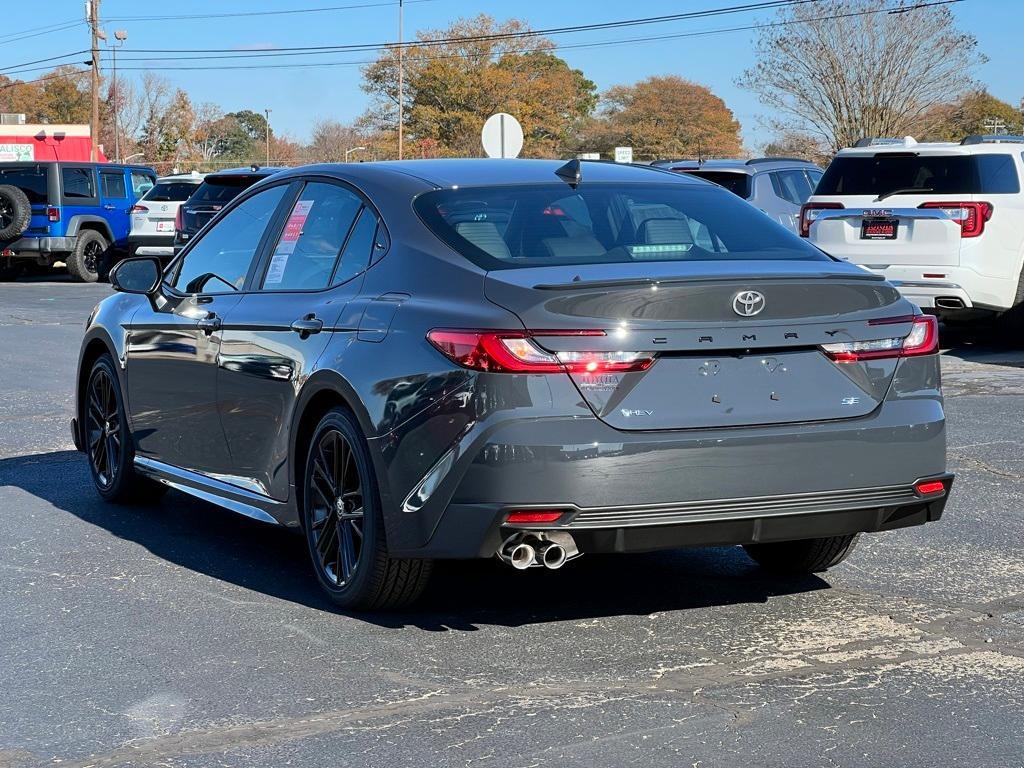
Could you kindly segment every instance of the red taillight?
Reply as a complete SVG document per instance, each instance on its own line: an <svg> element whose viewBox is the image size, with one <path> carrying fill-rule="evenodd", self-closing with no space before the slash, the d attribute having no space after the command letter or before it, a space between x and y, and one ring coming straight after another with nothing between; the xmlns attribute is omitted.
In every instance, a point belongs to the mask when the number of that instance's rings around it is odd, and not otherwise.
<svg viewBox="0 0 1024 768"><path fill-rule="evenodd" d="M517 524L548 523L555 522L564 514L564 510L522 510L509 513L506 519L506 524Z"/></svg>
<svg viewBox="0 0 1024 768"><path fill-rule="evenodd" d="M48 221L53 222L59 222L61 217L59 208L54 206L46 207L46 213Z"/></svg>
<svg viewBox="0 0 1024 768"><path fill-rule="evenodd" d="M840 209L844 207L841 203L835 202L812 202L801 205L799 220L799 235L802 237L809 237L810 227L813 222L817 217L819 210Z"/></svg>
<svg viewBox="0 0 1024 768"><path fill-rule="evenodd" d="M538 346L532 339L539 336L553 336L574 337L586 336L605 337L605 332L600 330L566 331L482 331L437 329L429 332L426 338L442 353L460 366L481 371L519 373L620 373L645 370L655 361L652 355L634 351L580 351L551 353Z"/></svg>
<svg viewBox="0 0 1024 768"><path fill-rule="evenodd" d="M129 211L130 214L137 214L146 213L150 210L147 207L140 204L135 204Z"/></svg>
<svg viewBox="0 0 1024 768"><path fill-rule="evenodd" d="M175 229L180 232L183 228L183 213L182 206L179 206L176 212L175 217Z"/></svg>
<svg viewBox="0 0 1024 768"><path fill-rule="evenodd" d="M945 484L941 481L920 481L915 484L914 488L917 493L922 496L936 495L945 492Z"/></svg>
<svg viewBox="0 0 1024 768"><path fill-rule="evenodd" d="M946 211L954 220L958 221L961 227L961 238L977 237L983 233L986 222L991 218L993 211L992 203L985 202L952 202L933 201L922 204L919 208L930 209L940 209Z"/></svg>
<svg viewBox="0 0 1024 768"><path fill-rule="evenodd" d="M841 342L822 345L822 350L835 362L848 363L874 359L909 357L932 354L938 352L938 327L936 317L928 315L921 316L890 318L869 321L869 325L875 326L911 322L911 330L906 336L885 338L867 341Z"/></svg>

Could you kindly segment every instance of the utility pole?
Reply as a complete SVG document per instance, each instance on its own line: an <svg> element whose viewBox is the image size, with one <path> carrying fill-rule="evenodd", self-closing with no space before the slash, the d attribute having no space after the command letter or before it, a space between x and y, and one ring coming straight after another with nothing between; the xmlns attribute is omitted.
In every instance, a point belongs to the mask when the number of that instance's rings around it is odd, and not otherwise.
<svg viewBox="0 0 1024 768"><path fill-rule="evenodd" d="M399 6L398 39L399 48L398 51L399 62L398 67L398 160L403 159L403 133L404 111L404 56L403 33L403 22L404 0L398 0Z"/></svg>
<svg viewBox="0 0 1024 768"><path fill-rule="evenodd" d="M991 134L1001 135L1006 131L1007 127L1006 123L1000 119L996 118L987 118L983 124L983 128Z"/></svg>
<svg viewBox="0 0 1024 768"><path fill-rule="evenodd" d="M265 112L266 134L266 165L270 166L270 129L269 116L272 110L267 108L263 111Z"/></svg>
<svg viewBox="0 0 1024 768"><path fill-rule="evenodd" d="M87 0L87 20L90 26L92 63L91 68L91 122L90 131L91 137L90 160L94 162L99 159L99 80L100 76L99 59L99 42L100 38L99 19L100 0Z"/></svg>

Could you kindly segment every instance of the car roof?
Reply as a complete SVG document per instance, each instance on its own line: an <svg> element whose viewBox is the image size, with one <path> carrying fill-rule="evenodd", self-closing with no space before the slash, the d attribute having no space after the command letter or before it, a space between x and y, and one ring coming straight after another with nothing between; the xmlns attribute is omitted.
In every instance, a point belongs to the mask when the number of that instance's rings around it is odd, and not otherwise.
<svg viewBox="0 0 1024 768"><path fill-rule="evenodd" d="M157 182L189 182L200 183L203 181L207 174L196 172L185 174L177 174L162 176L157 179Z"/></svg>
<svg viewBox="0 0 1024 768"><path fill-rule="evenodd" d="M460 158L456 159L426 159L353 163L321 164L290 169L286 175L324 174L352 180L392 174L416 178L435 188L494 186L520 184L559 183L559 177L554 173L566 164L566 160ZM594 182L655 182L703 184L708 182L650 166L616 163L608 161L581 161L581 183Z"/></svg>
<svg viewBox="0 0 1024 768"><path fill-rule="evenodd" d="M753 175L760 172L791 168L819 168L815 163L798 158L778 157L764 157L747 159L711 159L702 161L694 160L658 161L658 167L687 172L702 171L713 171L732 172Z"/></svg>

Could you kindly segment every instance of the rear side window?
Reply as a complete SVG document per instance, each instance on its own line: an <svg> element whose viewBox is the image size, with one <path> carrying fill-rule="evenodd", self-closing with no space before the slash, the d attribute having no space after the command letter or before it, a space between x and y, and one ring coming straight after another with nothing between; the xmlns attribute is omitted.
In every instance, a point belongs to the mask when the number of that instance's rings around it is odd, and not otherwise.
<svg viewBox="0 0 1024 768"><path fill-rule="evenodd" d="M106 198L126 198L127 194L124 173L120 172L101 172L100 176L102 195Z"/></svg>
<svg viewBox="0 0 1024 768"><path fill-rule="evenodd" d="M146 194L154 186L155 181L152 176L140 172L132 171L131 176L133 194L137 199Z"/></svg>
<svg viewBox="0 0 1024 768"><path fill-rule="evenodd" d="M70 168L66 167L61 169L63 193L64 198L72 200L91 199L96 197L96 193L94 177L92 170L87 168Z"/></svg>
<svg viewBox="0 0 1024 768"><path fill-rule="evenodd" d="M48 202L47 175L45 168L35 167L27 168L8 168L0 169L0 184L15 186L23 191L31 204L43 204Z"/></svg>
<svg viewBox="0 0 1024 768"><path fill-rule="evenodd" d="M688 171L689 174L715 183L727 189L742 198L746 199L750 197L751 191L751 178L748 174L731 172L715 171Z"/></svg>
<svg viewBox="0 0 1024 768"><path fill-rule="evenodd" d="M825 260L829 258L725 190L694 185L655 183L583 183L574 192L562 184L546 184L437 190L420 195L413 204L426 225L447 244L486 270L553 265L661 261L766 259Z"/></svg>
<svg viewBox="0 0 1024 768"><path fill-rule="evenodd" d="M776 195L796 205L800 205L808 199L812 191L808 178L802 170L775 171L770 174L773 187Z"/></svg>
<svg viewBox="0 0 1024 768"><path fill-rule="evenodd" d="M262 286L264 290L319 290L328 286L343 247L362 204L362 200L356 194L338 185L313 182L307 184L292 207L271 257ZM359 271L366 266L367 259L363 259Z"/></svg>
<svg viewBox="0 0 1024 768"><path fill-rule="evenodd" d="M181 202L187 200L197 189L199 185L194 183L182 182L159 182L147 192L144 198L146 200L161 202Z"/></svg>
<svg viewBox="0 0 1024 768"><path fill-rule="evenodd" d="M1020 189L1016 168L1011 155L993 154L963 155L918 155L911 153L879 153L872 157L851 156L835 157L817 187L816 194L829 195L880 195L899 190L920 190L920 194L986 194L1017 193Z"/></svg>

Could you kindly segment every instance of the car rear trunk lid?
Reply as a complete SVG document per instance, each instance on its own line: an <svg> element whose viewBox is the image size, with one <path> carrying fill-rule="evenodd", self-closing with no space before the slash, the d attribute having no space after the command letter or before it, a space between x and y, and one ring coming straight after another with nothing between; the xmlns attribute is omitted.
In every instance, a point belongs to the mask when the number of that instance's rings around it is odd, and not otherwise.
<svg viewBox="0 0 1024 768"><path fill-rule="evenodd" d="M533 340L549 352L640 351L656 354L656 360L647 370L624 373L570 374L580 393L599 418L622 430L665 430L791 423L858 417L872 412L885 396L896 369L897 358L839 364L824 354L819 345L839 341L856 341L907 335L912 321L875 327L869 319L912 315L914 310L889 284L864 270L832 262L724 262L623 264L530 268L489 272L484 285L489 300L516 313L528 330L544 332ZM552 330L605 330L605 336L555 335ZM751 299L755 314L743 316Z"/></svg>

